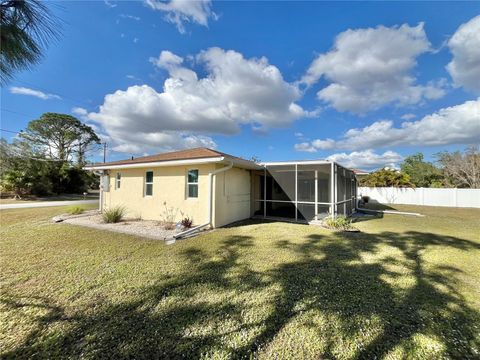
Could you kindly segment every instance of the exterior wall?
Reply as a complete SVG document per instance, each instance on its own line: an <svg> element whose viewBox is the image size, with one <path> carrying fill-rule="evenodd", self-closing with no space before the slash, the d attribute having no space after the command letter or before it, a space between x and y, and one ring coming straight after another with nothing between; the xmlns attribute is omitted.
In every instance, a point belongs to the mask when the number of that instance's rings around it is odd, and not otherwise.
<svg viewBox="0 0 480 360"><path fill-rule="evenodd" d="M222 226L237 221L249 218L251 215L251 208L250 204L251 194L251 178L249 170L234 167L227 171L217 174L214 178L215 198L213 214L213 223L215 227ZM225 165L218 165L217 168L223 167Z"/></svg>
<svg viewBox="0 0 480 360"><path fill-rule="evenodd" d="M192 218L195 225L199 225L208 222L208 205L209 183L208 174L215 169L215 164L199 164L186 166L126 169L116 170L109 170L110 183L108 192L104 192L103 203L104 209L119 205L124 206L127 210L127 216L149 220L161 220L165 209L164 201L168 207L173 207L178 210L175 221L181 220L182 216L180 212ZM186 178L188 169L199 169L198 198L187 198ZM153 196L144 196L145 171L154 171ZM120 189L115 189L115 179L117 171L121 173L121 184Z"/></svg>
<svg viewBox="0 0 480 360"><path fill-rule="evenodd" d="M467 189L445 188L406 188L384 187L358 187L358 196L369 196L374 201L391 204L407 204L433 206L460 207L465 207L480 208L480 189Z"/></svg>

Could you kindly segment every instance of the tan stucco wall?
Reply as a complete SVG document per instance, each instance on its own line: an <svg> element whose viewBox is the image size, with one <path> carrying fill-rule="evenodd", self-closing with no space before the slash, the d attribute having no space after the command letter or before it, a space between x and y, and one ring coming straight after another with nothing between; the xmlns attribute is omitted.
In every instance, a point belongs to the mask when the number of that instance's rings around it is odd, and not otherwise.
<svg viewBox="0 0 480 360"><path fill-rule="evenodd" d="M250 198L251 184L250 171L248 170L234 167L228 171L220 173L215 176L215 193L214 226L217 227L248 218L251 216Z"/></svg>
<svg viewBox="0 0 480 360"><path fill-rule="evenodd" d="M166 167L109 170L110 182L110 191L104 193L104 209L118 205L124 206L127 210L127 216L149 220L161 220L165 210L164 201L170 207L178 209L176 221L182 220L181 210L185 216L193 218L194 224L198 225L208 222L208 174L215 169L215 164L199 164L201 165ZM188 169L199 169L199 175L198 198L187 198L186 187L186 177ZM145 171L154 171L153 196L144 196ZM121 184L120 189L115 189L115 179L117 171L121 173Z"/></svg>
<svg viewBox="0 0 480 360"><path fill-rule="evenodd" d="M109 170L110 183L108 192L104 192L103 201L103 209L120 205L126 208L128 217L141 218L147 220L162 220L165 209L164 202L170 207L178 209L176 221L181 220L182 215L192 217L195 225L199 225L208 222L208 211L209 173L226 165L206 164L199 165L167 167ZM243 169L233 168L224 173L219 173L214 178L213 226L217 227L250 217L250 171ZM199 197L194 199L187 198L186 187L186 177L188 169L199 169ZM153 196L144 196L145 171L154 171ZM115 183L117 171L121 173L121 184L120 189L116 189Z"/></svg>

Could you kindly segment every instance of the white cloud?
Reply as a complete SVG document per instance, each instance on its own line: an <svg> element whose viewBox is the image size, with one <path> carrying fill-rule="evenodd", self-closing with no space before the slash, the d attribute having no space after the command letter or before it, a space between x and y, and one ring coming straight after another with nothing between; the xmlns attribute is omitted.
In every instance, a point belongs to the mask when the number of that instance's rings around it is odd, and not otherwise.
<svg viewBox="0 0 480 360"><path fill-rule="evenodd" d="M356 168L368 170L372 169L381 168L388 166L393 168L397 168L399 162L403 160L403 157L398 153L391 151L387 151L382 154L376 153L370 149L369 150L359 151L355 151L348 154L346 153L338 153L327 157L327 160L334 161L348 168Z"/></svg>
<svg viewBox="0 0 480 360"><path fill-rule="evenodd" d="M167 2L155 0L145 0L146 5L155 10L166 12L165 20L176 25L178 31L182 34L186 32L184 23L192 22L204 26L208 27L208 20L211 18L215 20L217 19L217 15L211 10L211 0L198 0L194 1L186 0L171 0Z"/></svg>
<svg viewBox="0 0 480 360"><path fill-rule="evenodd" d="M410 120L416 117L416 115L412 113L408 113L403 115L400 117L402 120Z"/></svg>
<svg viewBox="0 0 480 360"><path fill-rule="evenodd" d="M31 96L39 98L43 100L54 99L61 99L61 97L57 95L43 92L41 91L28 88L24 87L10 87L10 92L13 94L17 94L22 95Z"/></svg>
<svg viewBox="0 0 480 360"><path fill-rule="evenodd" d="M461 25L449 41L448 46L453 55L452 61L447 65L447 69L453 79L456 86L462 86L468 89L476 92L480 92L480 15Z"/></svg>
<svg viewBox="0 0 480 360"><path fill-rule="evenodd" d="M302 143L295 146L295 150L313 152L328 149L342 149L357 150L381 147L402 146L408 145L415 146L430 146L454 144L468 144L477 143L480 138L480 97L476 100L468 101L460 105L444 108L417 121L406 121L396 128L392 120L384 120L375 122L370 125L360 129L356 128L348 130L341 139L335 141L331 139L317 140L307 143Z"/></svg>
<svg viewBox="0 0 480 360"><path fill-rule="evenodd" d="M113 150L115 151L136 154L142 154L146 152L171 151L181 149L200 147L216 148L216 143L209 136L194 135L176 132L163 132L159 133L133 133L129 134L121 133L120 136L122 137L119 142L115 133L110 133L109 136L114 143Z"/></svg>
<svg viewBox="0 0 480 360"><path fill-rule="evenodd" d="M117 7L117 4L107 0L104 0L105 5L106 5L111 8L113 8Z"/></svg>
<svg viewBox="0 0 480 360"><path fill-rule="evenodd" d="M140 17L127 14L121 14L119 15L121 18L134 20L136 21L139 21L140 19Z"/></svg>
<svg viewBox="0 0 480 360"><path fill-rule="evenodd" d="M135 86L106 95L98 113L89 113L89 118L100 123L111 136L119 142L142 146L146 139L152 139L160 146L171 142L173 147L176 141L171 141L173 134L182 134L183 138L203 142L211 140L203 138L189 138L192 134L196 136L214 134L234 134L240 132L240 125L249 125L257 129L264 129L287 126L300 117L305 115L304 110L294 102L299 99L301 94L297 87L285 81L277 67L269 64L266 58L256 58L246 59L238 52L212 48L198 54L194 59L198 65L204 66L206 77L200 78L196 72L184 66L182 58L168 51L163 51L158 58L149 59L154 65L167 71L170 76L165 80L163 91L159 92L147 85ZM139 134L138 138L131 134Z"/></svg>
<svg viewBox="0 0 480 360"><path fill-rule="evenodd" d="M137 43L139 40L136 36L133 40L133 43Z"/></svg>
<svg viewBox="0 0 480 360"><path fill-rule="evenodd" d="M308 142L301 142L303 143L298 143L294 145L294 149L297 151L306 152L317 152L317 149Z"/></svg>
<svg viewBox="0 0 480 360"><path fill-rule="evenodd" d="M88 111L84 108L80 107L76 107L72 108L71 112L76 115L80 117L84 117L88 115Z"/></svg>
<svg viewBox="0 0 480 360"><path fill-rule="evenodd" d="M411 70L416 66L416 58L421 54L431 50L431 46L424 31L423 22L413 28L406 24L390 28L379 26L375 28L348 30L337 36L333 49L326 53L319 55L312 63L302 79L302 83L310 86L318 82L322 77L330 83L316 94L319 99L329 104L339 111L347 111L355 113L363 113L377 109L387 104L404 105L420 104L424 99L435 99L444 96L443 81L421 85L416 84L416 78L411 74Z"/></svg>

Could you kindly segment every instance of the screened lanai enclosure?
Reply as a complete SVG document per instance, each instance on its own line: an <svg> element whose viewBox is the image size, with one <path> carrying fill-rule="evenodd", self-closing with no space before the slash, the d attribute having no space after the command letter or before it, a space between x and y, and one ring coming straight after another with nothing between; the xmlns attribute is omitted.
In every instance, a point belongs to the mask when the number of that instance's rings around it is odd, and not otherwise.
<svg viewBox="0 0 480 360"><path fill-rule="evenodd" d="M254 170L252 179L253 211L255 217L275 218L305 222L312 222L330 216L344 215L349 217L355 210L355 205L357 189L356 177L352 171L332 162L324 161L302 161L296 162L266 163L264 170Z"/></svg>

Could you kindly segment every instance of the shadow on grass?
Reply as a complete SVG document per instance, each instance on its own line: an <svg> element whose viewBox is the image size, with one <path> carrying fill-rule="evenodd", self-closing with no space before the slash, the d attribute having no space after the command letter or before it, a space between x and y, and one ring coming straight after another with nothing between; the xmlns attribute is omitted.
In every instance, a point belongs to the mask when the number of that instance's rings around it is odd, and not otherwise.
<svg viewBox="0 0 480 360"><path fill-rule="evenodd" d="M388 204L379 203L378 201L374 200L370 200L370 201L362 206L365 208L371 210L397 210L394 206L393 204Z"/></svg>
<svg viewBox="0 0 480 360"><path fill-rule="evenodd" d="M264 272L258 271L248 262L249 251L255 251L255 239L248 236L232 236L225 239L213 256L195 248L185 250L183 255L191 266L180 276L166 276L153 285L144 288L137 300L116 304L98 304L98 309L80 312L70 318L65 318L63 310L43 300L47 314L37 321L36 327L24 341L13 350L1 355L5 358L39 356L133 358L189 358L210 357L215 351L233 358L251 358L273 345L272 354L283 347L274 341L291 321L310 313L334 317L338 320L335 329L319 329L314 321L304 322L326 343L316 358L338 358L338 338L348 339L361 332L366 323L359 320L378 319L382 325L375 336L366 343L359 343L351 358L383 358L398 345L412 340L415 335L422 334L439 339L444 349L444 356L456 358L475 358L480 347L477 330L480 323L480 313L468 307L465 300L456 289L456 277L460 270L447 266L427 267L422 257L427 247L444 246L466 251L479 250L480 244L462 239L418 232L395 233L384 232L379 234L345 234L333 238L310 234L306 242L278 241L278 251L295 252L294 262L283 263ZM256 320L247 320L245 315L255 306L239 296L253 296L267 287L278 289L265 300L272 309ZM405 266L413 278L412 285L405 289L397 289L388 280L403 276L397 265ZM363 256L379 254L379 246L388 246L399 252L399 256L388 256L372 261L364 261ZM66 321L65 330L49 337L44 334L50 323ZM250 336L237 344L227 339L240 338L251 330ZM17 306L16 300L11 299L5 304L8 308ZM207 293L225 294L214 299L207 297Z"/></svg>

